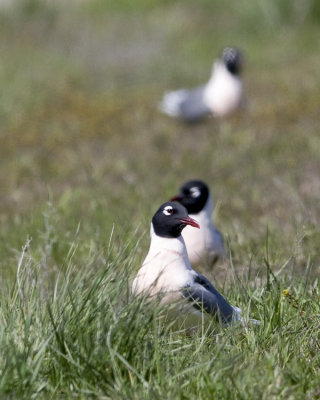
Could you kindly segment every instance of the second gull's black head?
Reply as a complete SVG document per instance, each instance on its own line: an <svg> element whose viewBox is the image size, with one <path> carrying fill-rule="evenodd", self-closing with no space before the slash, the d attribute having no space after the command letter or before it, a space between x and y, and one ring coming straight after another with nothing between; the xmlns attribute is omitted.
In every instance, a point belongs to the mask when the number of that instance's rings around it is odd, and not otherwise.
<svg viewBox="0 0 320 400"><path fill-rule="evenodd" d="M196 214L200 212L204 207L208 199L209 195L209 189L207 185L203 182L199 180L191 180L182 185L179 191L179 194L171 199L173 201L177 201L183 205L187 210L189 214Z"/></svg>
<svg viewBox="0 0 320 400"><path fill-rule="evenodd" d="M186 208L180 204L176 202L167 202L162 205L154 215L152 219L153 228L156 235L167 238L176 238L180 236L183 229L186 225L189 225L197 228L201 228L196 221L189 217Z"/></svg>
<svg viewBox="0 0 320 400"><path fill-rule="evenodd" d="M242 53L238 50L234 48L225 48L223 51L222 56L222 60L224 63L229 72L235 75L237 75L241 72L243 63L243 57Z"/></svg>

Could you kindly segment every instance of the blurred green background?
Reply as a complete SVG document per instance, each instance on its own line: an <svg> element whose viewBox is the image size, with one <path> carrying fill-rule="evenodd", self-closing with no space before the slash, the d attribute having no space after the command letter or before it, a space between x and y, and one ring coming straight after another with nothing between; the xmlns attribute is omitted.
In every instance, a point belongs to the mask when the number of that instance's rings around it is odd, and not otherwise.
<svg viewBox="0 0 320 400"><path fill-rule="evenodd" d="M295 274L299 274L310 260L315 274L319 273L320 167L319 111L320 55L320 3L316 0L196 0L170 0L58 1L22 0L1 3L0 14L1 55L0 64L0 188L0 262L3 279L15 275L19 252L27 237L32 237L32 250L40 253L44 242L51 244L47 268L60 269L71 242L76 237L85 249L93 245L104 249L114 226L114 241L120 246L135 234L143 236L134 273L147 251L149 223L155 209L175 193L182 183L191 178L203 179L211 187L216 205L215 222L226 238L237 269L250 264L258 270L263 263L267 235L272 266L275 270L289 258ZM208 79L213 61L224 46L238 46L245 54L244 82L246 106L243 111L223 120L211 120L191 127L160 114L156 108L165 90L199 85Z"/></svg>

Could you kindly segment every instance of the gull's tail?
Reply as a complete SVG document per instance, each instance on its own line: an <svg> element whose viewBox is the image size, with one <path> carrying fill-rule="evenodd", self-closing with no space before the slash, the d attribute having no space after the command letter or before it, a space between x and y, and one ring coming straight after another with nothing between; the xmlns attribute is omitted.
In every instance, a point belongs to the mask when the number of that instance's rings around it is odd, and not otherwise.
<svg viewBox="0 0 320 400"><path fill-rule="evenodd" d="M180 90L168 92L165 93L161 102L159 105L159 109L166 114L172 117L179 117L181 114L181 108L180 110L181 105L185 100L187 96L187 90L183 89L180 89Z"/></svg>
<svg viewBox="0 0 320 400"><path fill-rule="evenodd" d="M242 313L242 312L241 308L234 306L232 306L232 307L234 311L235 321L244 322L249 322L256 325L260 325L261 323L261 321L254 319L249 318L248 320L241 315Z"/></svg>

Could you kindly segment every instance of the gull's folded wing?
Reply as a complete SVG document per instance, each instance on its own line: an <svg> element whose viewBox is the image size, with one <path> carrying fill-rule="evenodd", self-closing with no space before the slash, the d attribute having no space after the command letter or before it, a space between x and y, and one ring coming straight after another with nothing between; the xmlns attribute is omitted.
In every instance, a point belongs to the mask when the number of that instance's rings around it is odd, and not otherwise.
<svg viewBox="0 0 320 400"><path fill-rule="evenodd" d="M182 293L184 297L188 299L188 301L193 302L194 307L199 310L204 310L208 313L225 322L231 322L234 317L236 317L234 309L226 300L215 288L210 282L207 278L200 274L195 275L194 283L183 288Z"/></svg>

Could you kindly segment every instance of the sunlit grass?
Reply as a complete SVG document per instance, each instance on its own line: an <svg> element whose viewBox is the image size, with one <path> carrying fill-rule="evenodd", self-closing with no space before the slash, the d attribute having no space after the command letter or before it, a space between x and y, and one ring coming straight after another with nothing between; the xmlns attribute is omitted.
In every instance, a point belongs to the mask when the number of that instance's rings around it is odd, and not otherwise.
<svg viewBox="0 0 320 400"><path fill-rule="evenodd" d="M106 396L112 398L147 398L151 395L161 398L218 396L222 398L268 398L292 393L296 396L312 395L319 385L316 371L319 366L318 339L319 294L317 284L308 278L308 272L298 281L288 279L283 271L276 277L270 269L262 266L260 284L242 281L235 276L225 285L224 290L230 301L243 307L244 316L249 314L261 319L262 325L243 324L209 332L205 329L191 337L182 333L170 332L158 316L159 310L150 307L140 299L133 299L130 293L131 279L130 272L134 267L138 242L134 238L117 248L113 237L104 248L98 248L93 244L84 250L77 238L70 242L67 255L52 279L51 250L50 240L45 236L37 243L41 247L35 252L33 242L27 241L19 257L16 283L2 290L0 344L4 352L1 362L0 394L16 397L30 398L52 396Z"/></svg>

